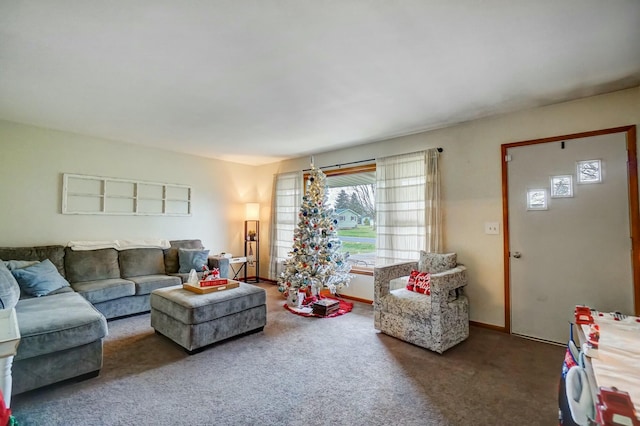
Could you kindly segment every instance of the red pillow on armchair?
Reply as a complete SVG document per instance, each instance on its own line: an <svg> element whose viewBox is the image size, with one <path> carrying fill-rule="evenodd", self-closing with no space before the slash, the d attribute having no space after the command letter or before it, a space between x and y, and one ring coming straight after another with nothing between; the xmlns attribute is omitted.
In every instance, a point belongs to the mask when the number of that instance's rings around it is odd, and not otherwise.
<svg viewBox="0 0 640 426"><path fill-rule="evenodd" d="M430 274L427 272L421 272L416 270L412 270L406 288L409 290L417 292L426 295L430 295Z"/></svg>

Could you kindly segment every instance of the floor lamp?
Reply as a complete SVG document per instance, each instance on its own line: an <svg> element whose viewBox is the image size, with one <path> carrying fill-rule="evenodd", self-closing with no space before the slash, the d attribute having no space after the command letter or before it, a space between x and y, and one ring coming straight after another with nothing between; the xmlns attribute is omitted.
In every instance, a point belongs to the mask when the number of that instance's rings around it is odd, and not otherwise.
<svg viewBox="0 0 640 426"><path fill-rule="evenodd" d="M246 211L245 218L245 231L244 235L245 249L245 256L247 259L248 265L254 266L255 270L255 278L253 282L259 282L259 211L260 207L259 203L247 203L245 207ZM248 282L246 276L244 281Z"/></svg>

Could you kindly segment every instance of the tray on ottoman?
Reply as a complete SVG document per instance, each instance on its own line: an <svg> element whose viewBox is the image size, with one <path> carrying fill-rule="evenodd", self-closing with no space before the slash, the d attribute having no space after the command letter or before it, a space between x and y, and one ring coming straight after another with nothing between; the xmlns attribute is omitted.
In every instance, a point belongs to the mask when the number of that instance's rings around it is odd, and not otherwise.
<svg viewBox="0 0 640 426"><path fill-rule="evenodd" d="M239 287L239 282L234 280L225 280L225 284L206 285L202 285L200 281L200 285L192 285L187 283L183 283L183 288L187 290L191 291L195 293L202 294L227 290Z"/></svg>

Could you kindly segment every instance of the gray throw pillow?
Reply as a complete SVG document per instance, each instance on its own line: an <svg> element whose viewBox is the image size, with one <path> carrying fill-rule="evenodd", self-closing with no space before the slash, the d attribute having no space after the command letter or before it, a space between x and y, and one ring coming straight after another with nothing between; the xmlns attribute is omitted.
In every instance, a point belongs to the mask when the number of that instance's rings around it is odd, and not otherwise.
<svg viewBox="0 0 640 426"><path fill-rule="evenodd" d="M178 254L179 260L179 273L189 273L193 268L198 272L203 271L203 266L208 264L208 258L209 250L188 249L180 248Z"/></svg>
<svg viewBox="0 0 640 426"><path fill-rule="evenodd" d="M457 253L431 253L421 250L420 253L419 268L420 272L428 272L432 274L440 273L455 268L457 265Z"/></svg>
<svg viewBox="0 0 640 426"><path fill-rule="evenodd" d="M9 271L4 262L0 261L0 309L10 309L14 308L18 301L20 294L20 289L18 284L11 272Z"/></svg>
<svg viewBox="0 0 640 426"><path fill-rule="evenodd" d="M48 259L36 264L25 268L17 269L11 272L17 281L20 287L26 294L37 297L46 295L61 288L69 286L69 283L62 277L53 263Z"/></svg>

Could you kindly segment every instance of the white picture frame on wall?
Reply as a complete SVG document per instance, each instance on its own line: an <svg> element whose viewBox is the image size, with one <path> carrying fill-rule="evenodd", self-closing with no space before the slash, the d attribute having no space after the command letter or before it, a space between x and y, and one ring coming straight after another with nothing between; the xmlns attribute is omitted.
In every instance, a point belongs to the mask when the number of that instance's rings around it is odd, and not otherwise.
<svg viewBox="0 0 640 426"><path fill-rule="evenodd" d="M141 181L117 178L63 173L62 214L69 214L159 216L192 216L192 188L186 185Z"/></svg>
<svg viewBox="0 0 640 426"><path fill-rule="evenodd" d="M548 196L547 189L543 188L536 188L532 189L527 189L527 210L532 211L544 210L548 210Z"/></svg>
<svg viewBox="0 0 640 426"><path fill-rule="evenodd" d="M569 198L573 197L573 175L557 175L550 177L550 192L551 198Z"/></svg>

